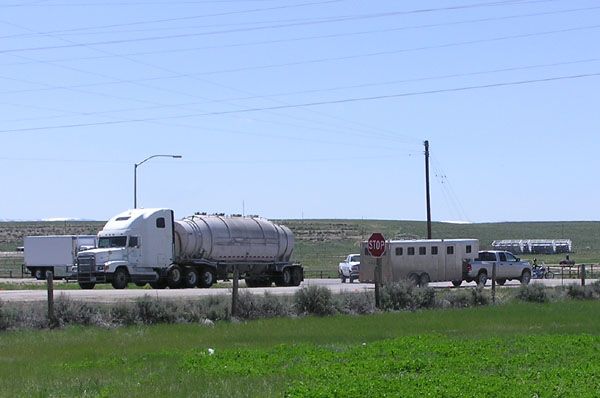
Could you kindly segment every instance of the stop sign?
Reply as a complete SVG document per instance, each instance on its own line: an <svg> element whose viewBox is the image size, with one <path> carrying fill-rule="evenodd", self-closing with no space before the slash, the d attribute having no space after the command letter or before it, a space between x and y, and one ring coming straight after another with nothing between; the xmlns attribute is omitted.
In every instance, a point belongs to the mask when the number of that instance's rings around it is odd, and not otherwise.
<svg viewBox="0 0 600 398"><path fill-rule="evenodd" d="M380 257L384 254L385 250L385 240L384 236L380 233L373 233L370 237L367 242L367 248L370 255L374 257Z"/></svg>

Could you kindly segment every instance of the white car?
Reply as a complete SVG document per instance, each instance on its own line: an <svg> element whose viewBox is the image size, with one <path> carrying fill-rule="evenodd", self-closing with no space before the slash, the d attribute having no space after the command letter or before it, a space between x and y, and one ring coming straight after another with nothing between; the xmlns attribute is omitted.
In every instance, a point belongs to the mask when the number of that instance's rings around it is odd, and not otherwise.
<svg viewBox="0 0 600 398"><path fill-rule="evenodd" d="M360 258L360 254L349 254L343 262L339 263L339 267L338 271L342 283L345 283L348 278L351 284L354 280L358 280L359 274Z"/></svg>

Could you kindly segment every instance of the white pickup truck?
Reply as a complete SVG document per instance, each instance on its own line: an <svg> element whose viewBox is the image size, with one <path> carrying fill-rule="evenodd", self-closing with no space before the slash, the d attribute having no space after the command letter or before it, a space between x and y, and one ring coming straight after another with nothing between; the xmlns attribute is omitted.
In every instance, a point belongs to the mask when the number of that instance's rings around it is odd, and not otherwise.
<svg viewBox="0 0 600 398"><path fill-rule="evenodd" d="M351 284L354 280L358 280L359 276L360 254L349 254L343 262L339 263L338 272L342 283L345 283L347 278Z"/></svg>
<svg viewBox="0 0 600 398"><path fill-rule="evenodd" d="M463 268L463 279L468 282L475 281L478 286L484 286L488 279L492 278L493 263L496 263L496 281L499 285L503 285L508 280L518 280L524 285L529 284L531 277L531 264L527 261L522 261L511 253L506 251L479 251L477 259L469 262L465 262Z"/></svg>

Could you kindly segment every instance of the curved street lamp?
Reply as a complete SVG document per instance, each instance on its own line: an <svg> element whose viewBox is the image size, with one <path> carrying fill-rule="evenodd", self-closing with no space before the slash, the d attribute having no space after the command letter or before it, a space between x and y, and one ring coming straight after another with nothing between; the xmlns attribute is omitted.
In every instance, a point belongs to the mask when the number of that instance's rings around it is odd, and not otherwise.
<svg viewBox="0 0 600 398"><path fill-rule="evenodd" d="M144 163L149 160L153 158L160 157L165 157L174 158L178 159L183 157L180 155L168 155L156 154L158 155L153 155L146 158L140 162L134 164L134 209L137 208L137 168Z"/></svg>

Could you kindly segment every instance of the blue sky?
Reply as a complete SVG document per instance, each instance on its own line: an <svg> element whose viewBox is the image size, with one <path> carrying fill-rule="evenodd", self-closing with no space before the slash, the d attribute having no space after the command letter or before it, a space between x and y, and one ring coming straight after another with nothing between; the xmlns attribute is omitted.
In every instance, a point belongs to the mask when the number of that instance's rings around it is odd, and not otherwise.
<svg viewBox="0 0 600 398"><path fill-rule="evenodd" d="M182 159L155 158L138 167L138 207L172 207L180 218L197 211L258 214L271 218L332 218L425 219L423 140L431 141L432 219L476 222L542 220L600 220L598 205L600 54L600 2L588 0L463 1L251 0L41 0L3 0L0 4L0 164L3 186L0 198L0 219L41 219L57 217L104 219L133 206L133 164L155 154L182 154Z"/></svg>

